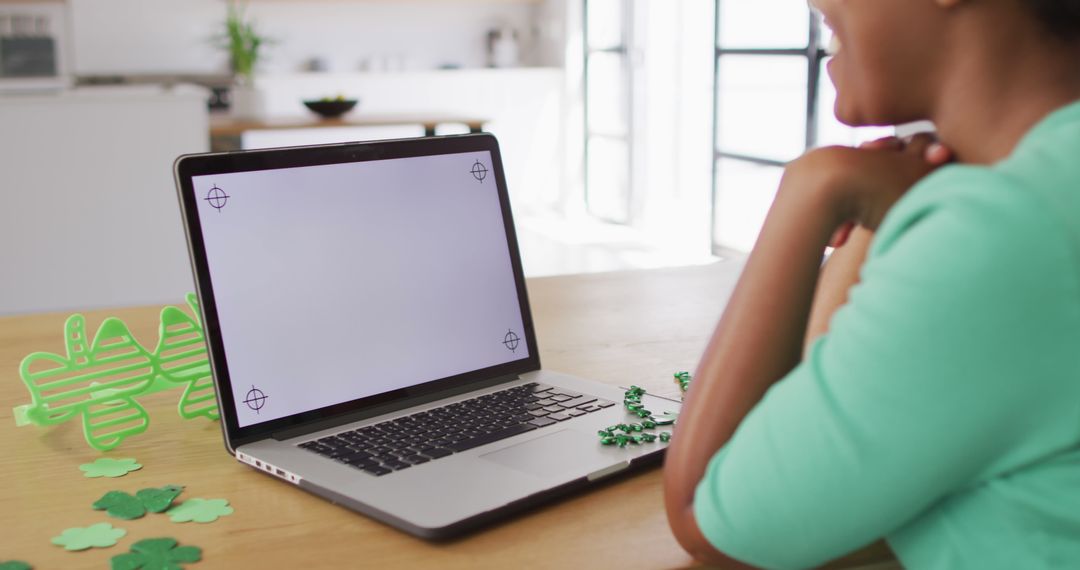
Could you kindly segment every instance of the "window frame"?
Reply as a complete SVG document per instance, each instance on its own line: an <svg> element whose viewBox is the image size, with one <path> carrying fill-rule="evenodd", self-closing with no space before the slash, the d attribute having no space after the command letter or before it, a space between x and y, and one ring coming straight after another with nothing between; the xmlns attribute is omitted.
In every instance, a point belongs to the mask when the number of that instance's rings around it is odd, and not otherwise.
<svg viewBox="0 0 1080 570"><path fill-rule="evenodd" d="M710 193L710 218L709 227L711 247L714 254L721 255L730 252L729 248L717 242L717 208L718 204L719 164L722 160L734 160L758 165L784 168L788 162L768 157L725 151L721 144L721 127L718 109L721 102L721 59L728 56L764 56L801 57L806 59L807 73L805 144L804 151L817 146L819 123L818 109L821 79L824 61L829 57L828 51L821 46L823 24L819 14L808 6L809 16L808 40L806 47L780 48L735 48L723 47L721 29L723 0L715 0L714 43L713 113L712 136L713 159L712 168L712 187Z"/></svg>
<svg viewBox="0 0 1080 570"><path fill-rule="evenodd" d="M633 222L634 187L633 164L633 146L635 133L634 114L635 97L634 90L634 74L631 48L634 40L634 0L618 0L622 6L622 32L619 45L601 48L594 48L590 45L589 24L589 7L591 0L582 0L583 82L584 159L583 166L585 207L589 214L605 222L628 225ZM626 96L625 118L627 127L625 134L607 133L595 130L590 126L590 57L598 52L618 55L625 71L626 82L623 86ZM624 142L630 155L627 163L625 209L626 215L620 219L595 212L590 199L590 153L591 141L597 138Z"/></svg>

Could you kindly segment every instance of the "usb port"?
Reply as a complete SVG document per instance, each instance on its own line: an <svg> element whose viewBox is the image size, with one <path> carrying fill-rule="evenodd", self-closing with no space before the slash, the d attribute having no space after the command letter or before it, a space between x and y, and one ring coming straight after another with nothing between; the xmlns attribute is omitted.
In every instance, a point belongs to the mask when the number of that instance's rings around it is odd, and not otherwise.
<svg viewBox="0 0 1080 570"><path fill-rule="evenodd" d="M283 470L279 469L276 469L276 474L280 476L285 476L286 474Z"/></svg>

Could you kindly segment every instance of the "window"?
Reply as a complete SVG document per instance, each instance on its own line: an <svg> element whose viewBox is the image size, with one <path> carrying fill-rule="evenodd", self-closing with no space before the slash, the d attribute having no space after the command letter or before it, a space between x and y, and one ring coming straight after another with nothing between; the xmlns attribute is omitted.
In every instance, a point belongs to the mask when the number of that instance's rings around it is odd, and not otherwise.
<svg viewBox="0 0 1080 570"><path fill-rule="evenodd" d="M824 47L832 37L816 13L812 13L805 0L716 0L716 59L712 233L714 251L726 248L749 251L753 246L775 194L785 164L818 144L853 144L892 133L891 129L852 129L837 122L832 111L836 93L824 70L828 57Z"/></svg>
<svg viewBox="0 0 1080 570"><path fill-rule="evenodd" d="M630 58L633 24L633 0L584 0L585 20L585 181L586 203L589 213L605 221L624 223L630 223L633 180L631 175L633 130L632 118L633 98L633 63Z"/></svg>

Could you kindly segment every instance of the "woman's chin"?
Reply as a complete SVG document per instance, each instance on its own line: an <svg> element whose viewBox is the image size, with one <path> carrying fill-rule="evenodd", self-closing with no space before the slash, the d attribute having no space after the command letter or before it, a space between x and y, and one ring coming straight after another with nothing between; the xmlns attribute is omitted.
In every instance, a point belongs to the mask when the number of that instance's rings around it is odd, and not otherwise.
<svg viewBox="0 0 1080 570"><path fill-rule="evenodd" d="M834 113L837 120L843 124L850 127L861 127L867 124L861 115L849 106L843 104L839 97L834 108Z"/></svg>

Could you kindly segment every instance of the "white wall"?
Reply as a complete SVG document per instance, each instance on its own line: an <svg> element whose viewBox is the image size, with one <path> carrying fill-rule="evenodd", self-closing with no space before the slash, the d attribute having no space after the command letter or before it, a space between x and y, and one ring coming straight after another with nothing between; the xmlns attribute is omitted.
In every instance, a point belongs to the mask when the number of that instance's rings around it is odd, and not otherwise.
<svg viewBox="0 0 1080 570"><path fill-rule="evenodd" d="M300 102L340 92L361 99L355 114L429 114L476 117L489 120L484 129L499 137L511 198L516 211L557 209L561 207L564 139L563 108L563 71L558 68L494 69L361 74L355 73L277 74L260 77L256 82L267 95L268 114L273 116L310 115ZM380 129L338 131L325 130L297 133L285 131L254 133L245 136L245 148L266 147L422 135L421 129Z"/></svg>
<svg viewBox="0 0 1080 570"><path fill-rule="evenodd" d="M520 30L526 53L542 54L526 58L528 64L550 64L551 41L556 41L555 24L545 19L543 4L506 1L495 2L418 0L346 2L338 0L251 2L248 10L262 32L277 41L267 49L267 60L262 70L270 73L297 71L308 58L323 57L334 71L357 71L365 60L373 68L431 69L448 62L468 67L485 66L485 35L492 26L508 25ZM226 58L212 46L212 38L218 34L226 13L223 0L70 0L76 74L189 73L214 73L226 71Z"/></svg>
<svg viewBox="0 0 1080 570"><path fill-rule="evenodd" d="M90 89L56 95L4 97L0 102L0 172L4 205L0 210L0 314L181 302L186 291L192 291L192 280L173 180L172 164L177 155L208 150L205 93L197 89L169 91L142 88L138 89Z"/></svg>

